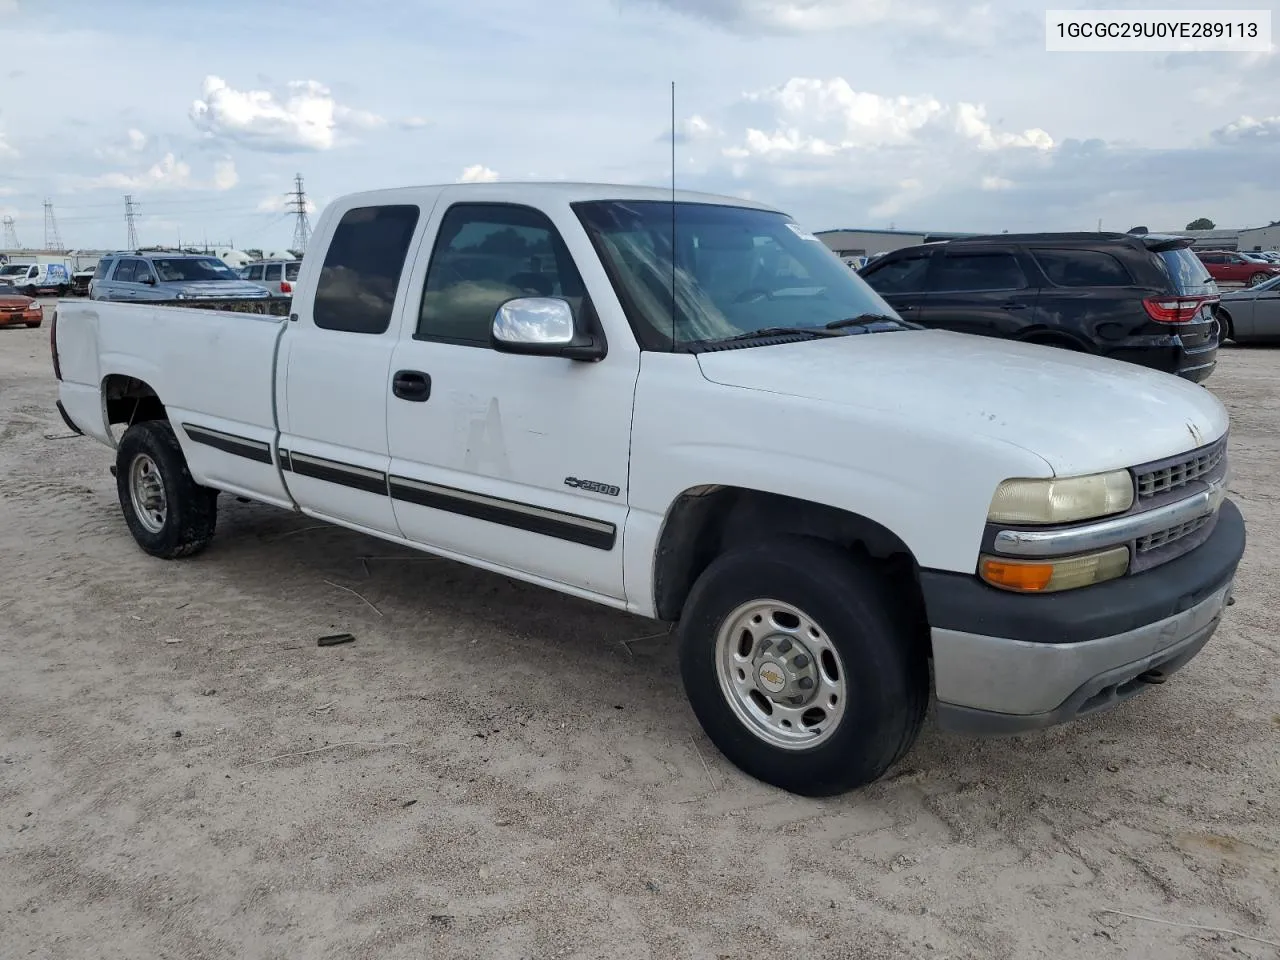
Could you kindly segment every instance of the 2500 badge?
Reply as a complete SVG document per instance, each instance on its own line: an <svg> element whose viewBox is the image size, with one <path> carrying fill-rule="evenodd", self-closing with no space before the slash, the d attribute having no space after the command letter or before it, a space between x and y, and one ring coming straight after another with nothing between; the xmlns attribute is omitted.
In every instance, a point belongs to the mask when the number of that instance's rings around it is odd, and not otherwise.
<svg viewBox="0 0 1280 960"><path fill-rule="evenodd" d="M588 480L583 480L573 477L569 477L564 480L565 485L573 488L614 497L620 495L620 488L614 485L610 485Z"/></svg>

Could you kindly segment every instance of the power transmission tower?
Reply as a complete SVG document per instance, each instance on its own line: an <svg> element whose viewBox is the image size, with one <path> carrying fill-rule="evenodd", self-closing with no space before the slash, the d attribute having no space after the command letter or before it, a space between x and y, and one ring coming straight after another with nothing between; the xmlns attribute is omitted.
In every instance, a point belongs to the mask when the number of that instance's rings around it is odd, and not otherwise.
<svg viewBox="0 0 1280 960"><path fill-rule="evenodd" d="M21 249L21 244L16 233L15 219L10 216L5 216L2 221L4 232L4 246L8 249Z"/></svg>
<svg viewBox="0 0 1280 960"><path fill-rule="evenodd" d="M127 229L127 249L132 250L138 250L138 241L135 222L136 213L136 209L131 195L125 195L125 213Z"/></svg>
<svg viewBox="0 0 1280 960"><path fill-rule="evenodd" d="M305 252L309 239L311 231L308 214L308 203L304 188L302 175L298 173L295 177L295 190L289 194L288 210L296 216L292 249L301 254Z"/></svg>
<svg viewBox="0 0 1280 960"><path fill-rule="evenodd" d="M44 210L44 246L47 251L61 251L63 248L51 200L46 199L43 204Z"/></svg>

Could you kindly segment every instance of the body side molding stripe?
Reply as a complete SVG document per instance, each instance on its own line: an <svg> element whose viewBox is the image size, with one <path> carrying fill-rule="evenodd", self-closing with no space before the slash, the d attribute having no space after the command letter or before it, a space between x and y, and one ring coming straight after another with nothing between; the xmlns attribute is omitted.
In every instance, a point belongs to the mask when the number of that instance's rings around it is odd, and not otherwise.
<svg viewBox="0 0 1280 960"><path fill-rule="evenodd" d="M183 422L182 429L193 442L221 450L228 453L258 462L268 464L272 463L271 448L269 443L239 436L225 432Z"/></svg>
<svg viewBox="0 0 1280 960"><path fill-rule="evenodd" d="M329 482L366 492L384 495L388 494L386 474L379 471L281 449L280 456L282 469L298 475Z"/></svg>
<svg viewBox="0 0 1280 960"><path fill-rule="evenodd" d="M394 499L556 538L607 551L613 550L616 540L616 526L611 523L573 514L392 475L390 479L391 495Z"/></svg>

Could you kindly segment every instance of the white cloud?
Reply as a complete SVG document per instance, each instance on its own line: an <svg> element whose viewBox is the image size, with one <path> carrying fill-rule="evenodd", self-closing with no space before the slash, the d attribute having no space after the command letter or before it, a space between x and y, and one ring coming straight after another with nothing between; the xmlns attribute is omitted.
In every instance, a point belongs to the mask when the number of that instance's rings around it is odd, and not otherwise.
<svg viewBox="0 0 1280 960"><path fill-rule="evenodd" d="M841 77L826 79L794 78L775 88L747 94L745 102L766 107L773 113L774 131L748 127L742 142L723 151L730 158L801 156L825 158L877 148L931 145L935 148L973 148L986 151L1028 148L1043 151L1053 148L1053 137L1036 127L1019 132L1001 131L988 121L985 106L963 102L949 104L928 96L888 96L855 90Z"/></svg>
<svg viewBox="0 0 1280 960"><path fill-rule="evenodd" d="M147 136L141 131L134 128L128 130L126 135L130 149L136 152L142 152L147 146L148 140Z"/></svg>
<svg viewBox="0 0 1280 960"><path fill-rule="evenodd" d="M19 151L7 142L4 131L0 129L0 159L10 158L15 159L20 156Z"/></svg>
<svg viewBox="0 0 1280 960"><path fill-rule="evenodd" d="M204 81L202 98L194 102L189 112L190 119L206 136L232 141L251 149L284 152L329 150L341 144L350 132L371 130L385 124L385 119L376 114L338 104L327 87L314 80L290 82L283 100L267 90L235 90L219 77L210 75Z"/></svg>
<svg viewBox="0 0 1280 960"><path fill-rule="evenodd" d="M239 176L234 161L228 157L215 162L212 184L215 190L224 191L232 189L239 183Z"/></svg>
<svg viewBox="0 0 1280 960"><path fill-rule="evenodd" d="M1258 119L1250 116L1244 116L1214 131L1211 137L1221 143L1259 142L1280 140L1280 116L1271 116Z"/></svg>
<svg viewBox="0 0 1280 960"><path fill-rule="evenodd" d="M457 181L460 183L489 182L496 181L499 177L497 172L479 164L465 167Z"/></svg>
<svg viewBox="0 0 1280 960"><path fill-rule="evenodd" d="M991 192L1011 189L1015 186L1014 182L1009 179L997 176L986 175L981 178L980 186L983 191Z"/></svg>
<svg viewBox="0 0 1280 960"><path fill-rule="evenodd" d="M207 181L193 178L191 165L170 152L146 170L138 173L112 172L90 179L83 185L90 188L108 188L133 191L194 189L223 191L233 189L240 181L234 162L227 157L215 163L212 177Z"/></svg>
<svg viewBox="0 0 1280 960"><path fill-rule="evenodd" d="M94 149L95 156L121 164L129 164L138 162L139 157L146 149L150 141L146 134L135 128L129 128L123 137Z"/></svg>
<svg viewBox="0 0 1280 960"><path fill-rule="evenodd" d="M412 130L424 128L429 125L430 121L425 118L416 116L412 116L396 121L397 125L404 129Z"/></svg>

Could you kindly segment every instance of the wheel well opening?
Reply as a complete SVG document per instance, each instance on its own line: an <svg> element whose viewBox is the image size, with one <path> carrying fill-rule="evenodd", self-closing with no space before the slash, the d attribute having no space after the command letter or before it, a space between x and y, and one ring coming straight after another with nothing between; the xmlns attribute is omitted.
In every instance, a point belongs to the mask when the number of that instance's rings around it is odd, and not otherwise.
<svg viewBox="0 0 1280 960"><path fill-rule="evenodd" d="M898 593L897 599L910 611L927 639L928 630L918 565L908 546L886 527L857 513L780 495L733 487L701 487L682 493L668 513L656 552L654 576L655 607L660 620L676 622L694 583L715 557L733 546L766 537L792 535L825 540L876 562Z"/></svg>
<svg viewBox="0 0 1280 960"><path fill-rule="evenodd" d="M119 374L111 374L104 379L102 388L108 424L131 424L148 420L168 420L167 411L154 389L144 381L133 377Z"/></svg>

